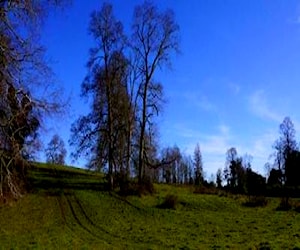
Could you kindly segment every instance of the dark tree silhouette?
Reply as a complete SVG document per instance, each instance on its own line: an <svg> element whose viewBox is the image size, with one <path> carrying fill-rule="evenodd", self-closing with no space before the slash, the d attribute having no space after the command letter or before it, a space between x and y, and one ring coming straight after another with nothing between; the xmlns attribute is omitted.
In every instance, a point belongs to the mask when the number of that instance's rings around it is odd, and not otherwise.
<svg viewBox="0 0 300 250"><path fill-rule="evenodd" d="M266 179L262 176L259 174L255 172L249 167L246 170L246 182L247 194L251 196L260 196L265 195L266 187Z"/></svg>
<svg viewBox="0 0 300 250"><path fill-rule="evenodd" d="M283 184L287 183L290 181L288 179L292 176L289 174L293 172L292 167L291 161L289 161L289 158L291 158L293 153L298 150L297 143L295 137L295 132L294 125L289 117L285 117L283 121L280 125L280 129L279 130L280 135L279 139L274 143L275 154L274 152L275 157L275 161L274 165L280 170L282 171L283 175Z"/></svg>
<svg viewBox="0 0 300 250"><path fill-rule="evenodd" d="M276 169L272 168L269 174L269 177L267 182L270 187L274 187L276 186L280 187L282 184L282 171L280 169Z"/></svg>
<svg viewBox="0 0 300 250"><path fill-rule="evenodd" d="M199 144L197 144L194 151L194 156L193 161L194 165L195 181L195 185L198 185L203 184L204 179L203 174L203 168L202 155L201 153Z"/></svg>
<svg viewBox="0 0 300 250"><path fill-rule="evenodd" d="M220 169L218 169L216 175L216 180L217 188L222 188L222 170Z"/></svg>
<svg viewBox="0 0 300 250"><path fill-rule="evenodd" d="M243 158L242 157L238 157L237 150L233 147L227 151L226 158L226 163L224 171L224 177L227 182L227 187L231 192L240 193L245 193L246 191L246 170L247 168L251 168L251 157L247 155Z"/></svg>
<svg viewBox="0 0 300 250"><path fill-rule="evenodd" d="M300 153L298 150L294 150L290 152L286 160L285 165L286 184L287 186L294 187L300 187Z"/></svg>

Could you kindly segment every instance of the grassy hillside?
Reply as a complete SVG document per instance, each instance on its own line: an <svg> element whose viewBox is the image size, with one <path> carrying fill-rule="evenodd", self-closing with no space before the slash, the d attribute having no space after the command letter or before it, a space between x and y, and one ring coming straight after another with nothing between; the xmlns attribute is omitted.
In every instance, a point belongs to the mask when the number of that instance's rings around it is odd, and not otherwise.
<svg viewBox="0 0 300 250"><path fill-rule="evenodd" d="M294 211L282 212L275 209L280 200L272 199L265 208L249 208L241 205L245 198L241 197L229 197L214 195L193 194L192 190L188 188L157 185L155 194L151 196L121 198L117 194L104 191L104 181L103 176L72 168L67 168L56 166L41 165L30 170L30 177L33 184L33 189L31 193L23 197L20 201L0 206L0 249L136 249L250 249L300 249L300 214ZM161 204L167 194L177 194L179 203L175 210L157 208Z"/></svg>

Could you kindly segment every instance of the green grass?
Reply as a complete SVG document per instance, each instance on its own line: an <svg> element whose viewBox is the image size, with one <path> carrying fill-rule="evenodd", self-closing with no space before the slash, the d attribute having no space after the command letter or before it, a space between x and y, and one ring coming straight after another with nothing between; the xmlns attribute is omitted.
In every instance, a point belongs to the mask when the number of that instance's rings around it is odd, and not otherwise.
<svg viewBox="0 0 300 250"><path fill-rule="evenodd" d="M280 199L270 199L267 207L257 208L250 208L242 205L246 197L193 194L192 188L163 185L155 185L157 192L153 195L123 198L114 193L110 193L104 190L104 179L102 175L92 173L82 170L57 166L39 165L38 168L31 169L29 175L33 184L31 192L18 201L0 206L0 249L295 249L300 248L300 213L293 211L276 211ZM157 208L168 194L178 195L178 203L175 210Z"/></svg>

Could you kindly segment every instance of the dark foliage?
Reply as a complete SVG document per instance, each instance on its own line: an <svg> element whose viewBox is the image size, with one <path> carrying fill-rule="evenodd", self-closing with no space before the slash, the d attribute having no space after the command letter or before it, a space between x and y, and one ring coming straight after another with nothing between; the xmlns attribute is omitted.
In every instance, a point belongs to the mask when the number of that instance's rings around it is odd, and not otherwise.
<svg viewBox="0 0 300 250"><path fill-rule="evenodd" d="M120 185L120 189L118 193L121 196L125 196L123 197L130 196L141 196L142 194L140 187L137 182L131 181L127 181Z"/></svg>
<svg viewBox="0 0 300 250"><path fill-rule="evenodd" d="M167 194L162 204L158 205L159 208L166 209L176 209L176 207L178 203L178 196L171 194Z"/></svg>
<svg viewBox="0 0 300 250"><path fill-rule="evenodd" d="M202 184L203 184L204 180L203 175L203 168L202 155L201 153L199 144L197 144L194 151L194 157L193 161L194 165L194 175L195 185L198 186Z"/></svg>
<svg viewBox="0 0 300 250"><path fill-rule="evenodd" d="M199 186L195 188L194 193L197 194L215 194L215 195L219 193L219 190L214 186L210 186L206 185L208 186L202 185L204 186Z"/></svg>
<svg viewBox="0 0 300 250"><path fill-rule="evenodd" d="M269 177L267 182L268 186L274 187L276 186L280 186L282 185L282 181L281 181L283 176L282 171L280 169L276 169L272 168L270 172Z"/></svg>
<svg viewBox="0 0 300 250"><path fill-rule="evenodd" d="M253 196L260 196L265 195L266 189L266 179L262 176L261 175L254 172L249 168L246 171L246 182L247 194Z"/></svg>
<svg viewBox="0 0 300 250"><path fill-rule="evenodd" d="M244 206L251 207L263 207L267 205L268 203L268 201L266 197L262 196L250 196L247 202L243 203Z"/></svg>
<svg viewBox="0 0 300 250"><path fill-rule="evenodd" d="M284 188L281 184L279 185L272 185L274 186L267 185L266 190L266 196L275 197L282 197L284 194Z"/></svg>
<svg viewBox="0 0 300 250"><path fill-rule="evenodd" d="M218 169L216 175L216 182L217 188L222 188L222 170L220 169Z"/></svg>
<svg viewBox="0 0 300 250"><path fill-rule="evenodd" d="M114 182L119 188L119 192L118 190L119 195L124 196L139 196L146 195L150 194L151 195L155 193L155 189L152 181L150 178L144 177L142 183L135 182L137 181L135 180L131 180L124 178L117 178Z"/></svg>
<svg viewBox="0 0 300 250"><path fill-rule="evenodd" d="M150 178L149 178L145 176L142 181L143 182L139 184L140 192L140 194L153 194L155 191L154 185Z"/></svg>
<svg viewBox="0 0 300 250"><path fill-rule="evenodd" d="M224 177L227 183L226 189L233 193L240 194L244 194L246 191L246 170L244 166L243 165L243 159L242 157L238 157L237 150L233 147L227 151L226 156L226 166L224 170Z"/></svg>
<svg viewBox="0 0 300 250"><path fill-rule="evenodd" d="M297 202L294 202L293 206L295 211L299 213L300 213L300 202L299 201L295 201Z"/></svg>
<svg viewBox="0 0 300 250"><path fill-rule="evenodd" d="M279 206L276 209L276 210L281 211L287 211L292 209L292 205L289 198L287 197L283 197L280 202Z"/></svg>
<svg viewBox="0 0 300 250"><path fill-rule="evenodd" d="M300 186L300 153L298 150L294 150L290 153L289 153L285 163L285 167L286 183L287 186L291 186L293 187Z"/></svg>

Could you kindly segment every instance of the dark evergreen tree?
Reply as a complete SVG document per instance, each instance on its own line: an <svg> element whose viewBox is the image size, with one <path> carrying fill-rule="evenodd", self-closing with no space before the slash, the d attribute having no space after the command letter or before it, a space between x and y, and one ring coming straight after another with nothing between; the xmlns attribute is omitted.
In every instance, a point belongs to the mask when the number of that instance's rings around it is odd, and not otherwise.
<svg viewBox="0 0 300 250"><path fill-rule="evenodd" d="M228 150L226 156L226 163L224 171L225 180L227 181L227 187L231 192L240 193L245 193L246 189L246 168L251 166L247 159L246 163L247 161L246 166L243 166L243 159L242 157L238 157L237 150L233 147Z"/></svg>
<svg viewBox="0 0 300 250"><path fill-rule="evenodd" d="M266 180L264 177L257 173L253 171L252 170L249 166L246 170L246 184L247 194L253 196L258 196L265 195L266 187Z"/></svg>
<svg viewBox="0 0 300 250"><path fill-rule="evenodd" d="M195 185L199 185L203 184L204 179L203 174L203 168L202 155L201 153L199 144L197 144L194 151L194 156L193 161L194 167Z"/></svg>
<svg viewBox="0 0 300 250"><path fill-rule="evenodd" d="M222 188L222 170L220 169L218 169L216 175L216 180L217 188Z"/></svg>

